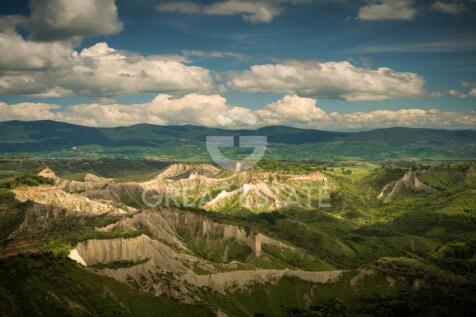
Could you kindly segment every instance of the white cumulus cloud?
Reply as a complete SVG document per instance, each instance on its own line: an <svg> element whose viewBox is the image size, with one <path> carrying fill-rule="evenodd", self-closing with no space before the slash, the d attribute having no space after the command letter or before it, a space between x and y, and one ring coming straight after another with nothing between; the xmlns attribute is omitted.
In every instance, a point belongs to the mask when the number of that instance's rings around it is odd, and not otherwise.
<svg viewBox="0 0 476 317"><path fill-rule="evenodd" d="M377 1L374 1L369 4L362 6L359 10L358 18L361 20L371 21L382 20L411 20L417 15L418 11L414 6L411 0L381 0Z"/></svg>
<svg viewBox="0 0 476 317"><path fill-rule="evenodd" d="M31 35L34 39L47 40L62 40L74 38L117 33L121 31L124 26L118 17L117 7L114 0L30 0L29 4L31 13L29 21L29 27L31 31Z"/></svg>
<svg viewBox="0 0 476 317"><path fill-rule="evenodd" d="M68 59L72 58L74 52L71 44L64 42L57 42L49 43L30 41L25 40L21 35L16 32L14 28L8 27L2 28L0 24L0 71L6 71L10 70L15 71L49 69L55 68L65 63ZM2 20L0 17L0 23Z"/></svg>
<svg viewBox="0 0 476 317"><path fill-rule="evenodd" d="M331 130L364 129L391 127L396 126L415 127L452 128L476 128L476 112L445 112L435 109L425 109L413 108L394 110L381 110L347 113L327 112L318 107L315 99L292 95L288 95L259 109L255 110L229 104L225 98L219 95L210 95L190 94L179 98L175 98L169 95L160 94L148 103L126 105L115 102L103 104L97 103L81 104L70 106L63 106L41 103L21 103L10 105L0 102L0 121L11 120L35 120L46 119L62 121L91 126L119 126L146 123L163 125L180 124L193 124L205 126L229 128L253 128L271 125L283 125L307 128L314 128Z"/></svg>
<svg viewBox="0 0 476 317"><path fill-rule="evenodd" d="M316 106L316 100L311 98L306 98L295 95L286 95L281 99L268 105L263 108L256 111L256 113L262 125L278 125L282 124L301 125L311 124L314 122L318 122L328 117L326 112Z"/></svg>
<svg viewBox="0 0 476 317"><path fill-rule="evenodd" d="M418 96L424 92L424 81L422 77L414 73L406 72L398 72L388 68L382 67L374 70L365 68L357 67L346 61L338 62L298 61L290 61L277 64L253 65L249 71L230 73L229 86L238 90L250 92L270 92L296 94L303 96L324 98L339 98L350 101L363 100L381 100L403 96Z"/></svg>
<svg viewBox="0 0 476 317"><path fill-rule="evenodd" d="M10 94L46 96L61 96L67 94L74 94L90 96L107 96L124 95L145 92L159 93L164 92L176 93L199 92L208 92L212 90L214 85L214 80L209 70L199 67L188 65L177 59L160 56L143 56L123 51L118 51L110 47L105 43L99 43L78 52L69 47L56 43L39 43L25 40L17 34L3 36L0 32L0 45L4 39L6 48L11 42L19 48L16 52L5 50L0 46L0 52L6 52L0 59L0 68L16 70L0 76L0 94ZM28 62L21 65L21 57L30 55L37 58L27 58Z"/></svg>
<svg viewBox="0 0 476 317"><path fill-rule="evenodd" d="M171 93L210 92L214 87L214 80L210 71L204 68L190 65L184 56L143 56L125 51L120 51L110 47L105 43L99 43L78 51L74 48L84 37L118 32L123 28L118 18L115 0L83 0L79 1L61 0L30 0L31 16L0 16L0 95L29 95L37 97L62 97L76 94L95 97L106 97L147 92L156 93ZM20 29L29 30L29 34L19 33Z"/></svg>
<svg viewBox="0 0 476 317"><path fill-rule="evenodd" d="M40 103L20 103L12 105L9 105L3 102L0 102L0 121L13 120L61 120L60 116L56 111L61 109L61 106L57 105Z"/></svg>

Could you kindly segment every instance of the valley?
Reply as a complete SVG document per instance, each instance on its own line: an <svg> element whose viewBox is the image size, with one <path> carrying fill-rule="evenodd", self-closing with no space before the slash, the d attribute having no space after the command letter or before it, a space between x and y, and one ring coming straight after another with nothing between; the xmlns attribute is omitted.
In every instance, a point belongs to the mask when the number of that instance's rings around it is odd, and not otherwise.
<svg viewBox="0 0 476 317"><path fill-rule="evenodd" d="M467 317L476 317L476 0L9 0L0 4L0 317Z"/></svg>
<svg viewBox="0 0 476 317"><path fill-rule="evenodd" d="M426 314L424 301L434 301L435 295L442 304L437 310L442 314L449 309L468 309L474 289L474 271L476 260L476 167L473 163L387 164L364 162L333 164L262 161L251 170L223 170L211 163L128 161L129 171L122 166L122 160L56 160L12 159L1 162L0 258L2 274L0 286L0 303L20 315L21 288L43 285L36 296L46 296L61 314L90 315L110 309L107 304L94 305L88 297L73 298L56 288L48 276L58 269L62 278L104 279L108 292L100 296L113 297L119 308L100 314L150 316L165 315L187 310L199 315L240 316L377 315L371 307L378 304L380 317L393 314L397 305L406 312ZM64 287L84 292L92 286L84 282L73 285L65 281ZM31 299L29 308L41 315L45 313L45 307ZM35 278L20 269L12 271L12 264L35 268ZM137 302L148 302L152 311L136 310ZM125 293L135 297L132 302L122 302ZM458 294L458 299L446 295L449 289ZM19 279L23 282L14 290L11 283Z"/></svg>

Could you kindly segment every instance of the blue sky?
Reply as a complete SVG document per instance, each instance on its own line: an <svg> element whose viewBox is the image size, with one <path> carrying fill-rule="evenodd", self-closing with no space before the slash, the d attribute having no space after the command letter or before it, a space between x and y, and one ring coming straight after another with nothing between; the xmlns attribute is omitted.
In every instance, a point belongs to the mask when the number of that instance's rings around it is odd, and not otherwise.
<svg viewBox="0 0 476 317"><path fill-rule="evenodd" d="M444 1L379 0L371 1L321 0L226 0L198 1L104 0L100 7L97 0L85 0L86 5L73 7L65 0L22 0L3 2L0 11L0 54L0 99L5 110L0 120L50 118L92 125L119 125L141 120L158 124L187 123L233 127L278 124L343 130L395 125L418 126L457 128L474 128L476 123L476 1ZM204 96L220 95L225 101L218 98L215 105L202 105L202 112L212 108L218 116L223 112L237 112L236 117L225 115L225 121L185 117L180 113L199 111L195 105L183 105L183 97L191 94L199 95L197 103L206 104ZM113 119L78 116L80 107L97 107L98 116L113 109L118 115ZM123 74L120 66L104 65L106 55L125 60L130 68ZM146 105L158 113L148 116L129 113L134 106ZM98 72L80 80L74 76L78 69ZM42 112L29 117L18 109L43 108ZM160 94L170 95L166 105L152 102ZM71 54L78 54L95 46L93 53L71 59ZM175 119L165 118L159 113L175 111ZM402 109L418 109L421 113L412 112L408 119ZM148 68L158 66L161 71L148 73ZM116 77L105 76L103 72L118 72ZM21 17L22 21L12 22L12 16ZM56 52L55 60L45 52ZM97 43L106 43L99 51ZM32 65L19 62L20 57ZM164 64L156 65L157 58ZM329 116L334 112L342 116ZM192 75L193 84L187 80ZM128 82L119 82L126 77Z"/></svg>

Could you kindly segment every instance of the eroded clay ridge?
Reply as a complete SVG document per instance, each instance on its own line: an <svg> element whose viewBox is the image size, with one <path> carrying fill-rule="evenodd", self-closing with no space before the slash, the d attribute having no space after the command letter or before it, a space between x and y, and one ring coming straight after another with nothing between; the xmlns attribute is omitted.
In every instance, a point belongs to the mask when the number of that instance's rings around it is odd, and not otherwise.
<svg viewBox="0 0 476 317"><path fill-rule="evenodd" d="M17 200L23 202L30 200L39 204L51 205L77 212L82 212L99 215L99 214L112 213L123 214L136 211L135 208L119 204L113 201L105 201L91 199L82 194L84 191L106 187L113 180L90 174L86 174L83 181L66 180L59 178L50 168L45 168L37 175L54 180L54 185L44 185L28 187L20 187L12 190Z"/></svg>
<svg viewBox="0 0 476 317"><path fill-rule="evenodd" d="M257 258L261 255L263 245L267 245L283 249L298 251L295 247L262 234L250 231L235 225L222 223L213 221L202 215L177 209L165 208L158 209L148 209L103 228L97 230L110 231L118 228L125 229L132 229L141 230L145 229L152 238L166 243L171 246L185 250L189 250L187 243L176 233L186 229L192 236L203 240L212 239L226 241L231 239L240 244L247 245L254 253Z"/></svg>
<svg viewBox="0 0 476 317"><path fill-rule="evenodd" d="M65 208L72 211L79 212L86 212L92 214L116 213L123 214L128 213L134 209L130 207L118 207L111 203L106 203L93 200L78 194L68 193L57 186L41 185L43 186L31 187L22 187L12 190L17 200L23 202L30 200L40 204L45 204Z"/></svg>
<svg viewBox="0 0 476 317"><path fill-rule="evenodd" d="M338 281L344 271L339 270L318 272L313 272L298 270L238 270L227 272L217 272L215 266L211 263L188 254L175 252L172 248L158 241L143 235L135 238L125 239L91 240L79 244L70 253L69 257L81 264L94 267L98 264L116 263L126 261L132 264L128 267L116 268L104 268L98 271L120 281L129 283L133 281L149 290L153 289L153 293L158 296L165 295L188 301L193 300L195 291L199 288L206 287L222 294L240 289L245 289L254 285L275 283L284 277L295 277L311 283L329 283ZM170 293L170 284L174 285L174 294ZM200 269L201 274L194 273L196 268Z"/></svg>
<svg viewBox="0 0 476 317"><path fill-rule="evenodd" d="M178 163L170 166L151 180L140 182L127 182L119 183L111 179L101 177L87 173L82 181L66 180L59 177L49 167L42 170L38 175L55 180L53 186L23 187L14 190L18 200L22 201L29 200L43 204L49 204L70 209L76 211L82 211L94 214L113 213L127 213L134 212L141 208L165 204L169 206L186 206L192 203L196 208L200 208L210 211L218 211L238 209L244 209L256 212L268 212L292 206L304 206L308 200L306 186L313 185L315 196L317 187L330 187L331 183L328 177L321 172L316 172L303 175L291 175L265 172L247 171L223 171L210 164L186 164ZM152 192L160 194L160 199L151 201L144 199L144 193Z"/></svg>
<svg viewBox="0 0 476 317"><path fill-rule="evenodd" d="M387 200L394 198L405 190L411 190L416 191L429 192L434 190L433 188L425 184L419 180L416 172L412 171L407 171L403 177L396 181L391 182L384 186L381 192L378 196L378 199Z"/></svg>

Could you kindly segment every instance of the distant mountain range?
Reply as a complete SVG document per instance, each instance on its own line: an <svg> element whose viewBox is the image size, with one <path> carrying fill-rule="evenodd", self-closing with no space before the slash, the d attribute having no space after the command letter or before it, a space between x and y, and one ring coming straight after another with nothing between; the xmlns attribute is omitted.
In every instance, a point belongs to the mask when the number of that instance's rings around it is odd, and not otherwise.
<svg viewBox="0 0 476 317"><path fill-rule="evenodd" d="M189 125L173 126L162 126L147 124L141 124L125 127L103 128L87 127L68 123L44 120L46 121L10 121L0 122L0 153L29 153L55 151L66 151L87 146L95 146L106 149L127 147L158 148L164 149L168 147L181 146L203 146L206 136L266 136L271 147L284 148L288 149L296 147L311 150L313 144L319 144L322 151L324 144L327 154L338 151L342 156L355 156L355 149L365 150L369 153L382 150L382 145L385 149L400 148L410 149L417 154L422 151L428 155L438 155L442 153L454 153L463 158L475 158L476 150L476 130L443 130L433 129L395 128L378 129L361 132L335 132L279 126L270 126L252 130L230 130ZM349 153L345 153L345 148L349 148ZM411 156L413 152L405 155Z"/></svg>

